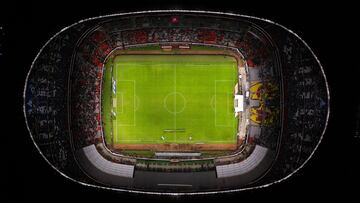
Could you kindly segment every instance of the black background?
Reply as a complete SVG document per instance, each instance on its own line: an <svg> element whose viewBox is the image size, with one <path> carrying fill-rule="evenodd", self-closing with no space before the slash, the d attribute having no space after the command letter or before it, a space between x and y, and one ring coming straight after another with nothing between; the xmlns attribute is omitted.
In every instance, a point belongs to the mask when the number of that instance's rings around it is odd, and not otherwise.
<svg viewBox="0 0 360 203"><path fill-rule="evenodd" d="M356 31L356 15L355 6L343 2L314 4L314 1L289 2L280 4L249 1L185 1L120 1L115 2L91 1L76 4L67 2L27 3L13 1L6 5L0 5L1 47L1 84L2 117L1 144L3 152L0 156L1 176L1 185L5 186L1 193L5 192L5 200L11 202L33 202L50 202L55 201L66 202L75 200L105 202L163 202L167 201L178 202L244 202L257 201L304 202L318 200L337 200L341 202L360 202L359 183L359 148L360 138L356 137L359 127L355 127L359 122L359 83L357 77L359 70L358 43ZM331 109L329 125L323 140L314 156L299 172L283 182L264 189L227 194L190 197L164 197L106 191L82 186L61 176L46 163L35 148L26 129L22 108L22 95L26 75L36 54L49 38L66 26L89 17L122 12L174 8L231 12L265 18L281 24L295 32L312 48L324 67L331 91Z"/></svg>

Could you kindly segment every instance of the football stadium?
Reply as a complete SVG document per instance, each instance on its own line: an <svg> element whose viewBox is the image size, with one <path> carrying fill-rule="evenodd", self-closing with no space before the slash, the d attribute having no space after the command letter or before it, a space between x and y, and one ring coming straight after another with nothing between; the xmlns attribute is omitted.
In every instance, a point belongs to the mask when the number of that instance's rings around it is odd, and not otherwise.
<svg viewBox="0 0 360 203"><path fill-rule="evenodd" d="M308 45L298 36L281 25L259 18L227 13L179 10L159 10L116 14L86 19L66 27L49 39L33 61L25 83L23 108L27 127L34 144L47 163L66 178L86 186L139 193L178 195L191 194L205 194L248 190L272 185L288 178L304 166L318 148L327 126L330 98L326 77L320 63Z"/></svg>

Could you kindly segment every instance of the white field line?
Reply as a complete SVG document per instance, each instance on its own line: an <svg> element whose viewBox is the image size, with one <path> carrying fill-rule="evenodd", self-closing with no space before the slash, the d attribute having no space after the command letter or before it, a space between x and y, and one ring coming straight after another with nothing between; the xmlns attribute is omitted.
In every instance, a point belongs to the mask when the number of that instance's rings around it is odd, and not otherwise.
<svg viewBox="0 0 360 203"><path fill-rule="evenodd" d="M176 76L177 78L176 73L176 62L174 65L174 94L175 98L173 99L175 99L174 104L174 113L175 111L174 116L174 129L176 129L176 115L177 117L176 112L177 112L176 109L176 84L177 86L176 81ZM175 143L177 140L177 136L175 131Z"/></svg>
<svg viewBox="0 0 360 203"><path fill-rule="evenodd" d="M217 83L215 79L214 81L215 85L214 84L215 88L215 92L214 107L215 112L214 123L215 121L214 125L217 126L216 123L217 125L217 118L216 120L217 115L216 106L216 97L217 93L216 95L217 91L216 84Z"/></svg>
<svg viewBox="0 0 360 203"><path fill-rule="evenodd" d="M134 80L134 88L133 101L133 105L134 119L134 126L136 126L136 107L135 109L136 105L135 107L136 103L136 80Z"/></svg>
<svg viewBox="0 0 360 203"><path fill-rule="evenodd" d="M196 67L197 68L208 68L208 65L201 64L199 65L193 64L195 65L187 64L182 64L182 67L187 67L192 68ZM125 66L130 67L147 67L150 65L142 64L128 64ZM175 64L158 64L155 66L169 66L167 67L171 66L170 67L174 65Z"/></svg>
<svg viewBox="0 0 360 203"><path fill-rule="evenodd" d="M216 112L217 107L216 103L217 91L217 83L220 82L232 82L232 80L215 80L215 97L214 101L215 100L214 104L215 108L215 127L233 127L233 124L227 125L218 124L217 121L217 110ZM229 107L228 104L229 106L229 102L228 98L229 99L227 96L227 109Z"/></svg>
<svg viewBox="0 0 360 203"><path fill-rule="evenodd" d="M237 125L239 123L238 118L239 120L239 115L238 117L235 121L234 123L233 121L233 129L235 129L233 133L233 140L236 140L237 141L238 128ZM234 64L233 68L236 69L237 69L237 76L235 77L238 77L238 64ZM238 78L236 78L236 81L238 81Z"/></svg>
<svg viewBox="0 0 360 203"><path fill-rule="evenodd" d="M117 143L118 139L117 139L119 135L118 133L118 129L116 124L116 134L112 136L115 138L115 142L113 143ZM116 120L115 121L116 123Z"/></svg>
<svg viewBox="0 0 360 203"><path fill-rule="evenodd" d="M118 132L117 122L116 124L117 120L116 118L115 120L116 129L115 132L117 133L112 136L115 138L115 143L117 143L118 139L117 139L119 135ZM117 83L118 82L117 79L117 67L119 66L115 66L115 74L116 80L115 85L115 89L118 90ZM119 91L116 91L116 95L118 92ZM114 124L114 119L113 121L113 126ZM115 110L117 110L116 108Z"/></svg>
<svg viewBox="0 0 360 203"><path fill-rule="evenodd" d="M177 78L177 73L176 68L177 68L176 64L159 64L157 65L163 66L167 66L171 65L175 66L174 69L174 91L175 95L174 108L175 111L174 116L174 127L176 130L176 94L177 88L176 90ZM230 82L233 80L215 80L215 96L214 100L215 112L215 126L218 127L234 127L234 124L230 125L220 125L217 123L216 116L217 112L216 111L216 100L217 82ZM136 92L136 81L134 80L121 80L118 82L125 81L129 81L133 82L134 89L133 94L134 95L133 100L134 104L133 108L134 112L134 118L133 123L132 125L120 124L119 125L120 126L136 126L136 115L135 108L136 102L135 98ZM144 140L123 140L121 141L128 142L141 142ZM123 93L120 93L122 104L121 112L123 112ZM220 141L216 141L206 142L207 143L220 143L225 141L223 140L218 140ZM207 65L192 65L193 68L195 66L200 67L204 67ZM148 65L137 64L133 66L143 66L147 66ZM229 99L227 96L227 109L229 106ZM147 140L145 141L157 142L160 140ZM177 142L177 137L175 131L175 142ZM118 126L117 124L116 126L117 131L118 131L117 126ZM234 135L236 138L236 133ZM130 65L128 64L128 66L132 66Z"/></svg>
<svg viewBox="0 0 360 203"><path fill-rule="evenodd" d="M120 141L125 142L134 142L136 144L141 144L145 142L150 142L163 143L163 140L158 139L156 140L146 140L140 139L136 140L128 139L123 139ZM202 141L200 140L192 140L191 143L197 144L199 143L204 144L220 143L229 144L234 144L232 143L227 143L227 141L221 140ZM190 143L187 139L184 139L184 143ZM122 143L125 144L130 144L128 143ZM150 143L148 144L152 144L154 143ZM182 141L181 139L180 141Z"/></svg>
<svg viewBox="0 0 360 203"><path fill-rule="evenodd" d="M121 124L120 122L119 126L136 126L135 106L135 104L136 100L135 97L136 93L135 95L136 87L135 89L136 85L136 81L134 80L118 80L117 83L124 82L132 82L133 84L133 90L134 88L133 95L133 115L134 115L133 119L133 123L131 124ZM122 108L124 108L123 105L124 105L122 102ZM116 91L119 93L120 95L120 91Z"/></svg>
<svg viewBox="0 0 360 203"><path fill-rule="evenodd" d="M118 100L121 101L121 108L120 106L121 111L118 113L121 113L122 115L124 107L123 106L124 102L123 97L123 93L121 92L119 92L119 96L122 98ZM117 106L118 106L118 105L117 104Z"/></svg>

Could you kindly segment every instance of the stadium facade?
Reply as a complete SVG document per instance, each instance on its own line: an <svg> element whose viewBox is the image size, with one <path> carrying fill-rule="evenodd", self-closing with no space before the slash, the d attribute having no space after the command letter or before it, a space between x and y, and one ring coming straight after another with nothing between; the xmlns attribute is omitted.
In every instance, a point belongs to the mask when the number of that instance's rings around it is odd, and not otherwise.
<svg viewBox="0 0 360 203"><path fill-rule="evenodd" d="M34 144L47 162L57 171L66 177L81 184L112 190L159 194L199 194L238 191L264 187L281 181L289 177L301 168L312 156L320 143L326 128L330 111L329 106L330 97L325 75L320 63L308 45L294 33L280 25L267 20L246 16L225 13L198 11L168 10L127 13L98 17L84 20L65 28L54 36L45 44L36 57L27 76L24 92L24 111L26 123ZM120 117L119 112L106 111L104 88L109 84L110 90L119 91L119 81L106 79L108 62L121 55L145 55L149 53L161 55L211 55L230 56L236 59L238 77L231 96L237 125L235 139L231 146L231 150L225 150L213 143L193 143L196 136L185 135L190 141L178 143L173 141L142 144L128 143L117 149L116 144L107 141L109 134L115 133L110 126L107 132L107 117L113 123L112 119ZM163 129L164 133L184 133L185 129ZM215 120L216 127L221 125ZM167 137L159 134L160 139ZM213 118L208 121L214 123ZM140 129L136 127L129 130Z"/></svg>

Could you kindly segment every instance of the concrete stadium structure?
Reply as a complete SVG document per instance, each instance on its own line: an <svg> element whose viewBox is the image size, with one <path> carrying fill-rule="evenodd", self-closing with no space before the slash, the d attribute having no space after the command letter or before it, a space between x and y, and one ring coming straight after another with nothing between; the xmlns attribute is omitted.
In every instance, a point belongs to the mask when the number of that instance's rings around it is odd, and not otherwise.
<svg viewBox="0 0 360 203"><path fill-rule="evenodd" d="M177 195L186 194L201 194L247 190L268 186L288 178L302 167L311 157L320 143L328 123L330 97L326 78L320 63L308 45L294 33L282 26L270 21L253 17L234 14L202 11L167 10L126 13L104 16L83 20L61 30L46 43L35 58L27 77L24 92L24 112L27 127L35 145L46 161L57 171L66 177L83 185L115 190L144 193ZM245 96L240 100L249 111L244 120L242 143L233 153L222 156L208 157L198 157L199 151L187 155L175 154L177 160L160 157L136 157L115 153L109 149L104 141L101 118L101 90L104 62L114 50L126 50L130 48L147 45L169 46L174 45L199 45L217 47L238 52L241 59L245 62L243 71L247 78L241 78L244 82L239 89Z"/></svg>

